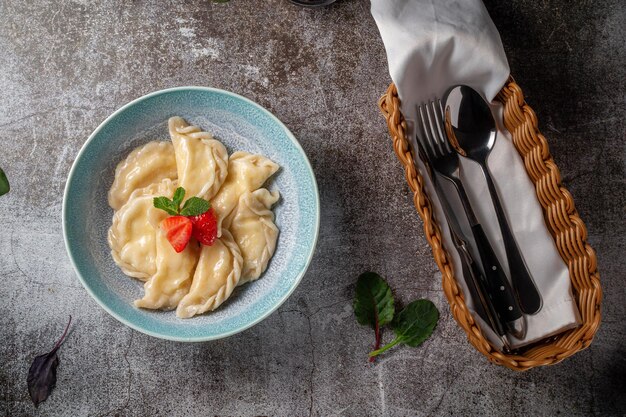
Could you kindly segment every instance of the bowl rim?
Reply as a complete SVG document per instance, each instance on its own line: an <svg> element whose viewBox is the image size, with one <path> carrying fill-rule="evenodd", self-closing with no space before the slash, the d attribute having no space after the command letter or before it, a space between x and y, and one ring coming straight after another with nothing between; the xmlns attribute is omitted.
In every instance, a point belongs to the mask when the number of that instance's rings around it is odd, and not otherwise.
<svg viewBox="0 0 626 417"><path fill-rule="evenodd" d="M319 237L320 217L320 201L318 185L312 166L304 150L296 138L283 122L267 109L254 101L236 93L212 87L196 86L180 86L155 91L139 97L123 105L107 117L88 137L77 154L67 177L63 196L61 220L65 247L73 268L82 285L92 298L107 312L121 323L140 332L156 338L182 342L202 342L222 339L247 330L265 319L278 309L291 295L299 285L307 271L313 258ZM279 126L283 128L287 136L301 154L311 176L313 185L315 205L315 223L313 240L304 266L297 276L290 289L269 310L245 325L218 335L184 337L170 335L148 330L126 319L112 309L94 292L81 273L77 265L68 237L67 224L67 206L69 186L75 173L78 162L82 157L90 143L111 120L131 107L143 101L156 96L181 91L199 91L224 94L243 101L256 107L261 111L265 113Z"/></svg>

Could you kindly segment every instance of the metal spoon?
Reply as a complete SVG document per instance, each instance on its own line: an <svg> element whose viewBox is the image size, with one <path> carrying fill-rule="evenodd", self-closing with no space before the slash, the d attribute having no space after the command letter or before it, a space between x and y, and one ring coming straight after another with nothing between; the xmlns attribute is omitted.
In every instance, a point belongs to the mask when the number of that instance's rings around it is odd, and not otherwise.
<svg viewBox="0 0 626 417"><path fill-rule="evenodd" d="M450 89L445 97L445 118L446 132L451 143L460 154L471 159L479 164L485 177L498 220L504 244L509 266L511 280L520 302L521 309L527 314L534 314L539 311L542 305L542 299L524 261L508 222L490 173L487 163L489 155L495 144L497 131L494 118L489 107L480 94L468 86L460 85ZM490 267L484 264L484 268Z"/></svg>

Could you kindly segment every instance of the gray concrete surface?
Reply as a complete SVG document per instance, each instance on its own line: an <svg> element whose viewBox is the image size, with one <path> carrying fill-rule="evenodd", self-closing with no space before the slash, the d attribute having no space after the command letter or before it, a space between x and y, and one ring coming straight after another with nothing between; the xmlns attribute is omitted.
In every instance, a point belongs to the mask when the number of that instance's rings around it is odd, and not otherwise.
<svg viewBox="0 0 626 417"><path fill-rule="evenodd" d="M589 232L589 241L597 249L604 292L603 323L591 348L558 365L519 374L490 364L469 345L449 313L434 264L376 102L390 81L384 50L365 0L341 0L325 10L303 10L283 0L233 0L226 4L198 1L44 1L0 0L0 163L11 180L12 192L0 199L0 414L7 416L307 416L433 416L446 415L551 416L626 415L625 281L625 153L626 8L623 1L486 1L508 52L513 73L540 117L541 125ZM200 344L183 344L153 339L124 327L96 305L79 283L64 250L60 221L63 187L73 159L91 131L111 112L131 99L161 88L191 84L218 87L250 97L275 113L297 136L311 159L319 182L322 205L321 234L315 257L301 285L280 310L252 329L222 341ZM364 360L372 339L371 331L357 325L350 308L356 275L368 268L386 275L402 302L427 296L439 306L443 316L433 337L418 349L399 348L372 366ZM25 377L32 357L49 349L71 313L77 321L61 352L57 389L37 410L30 404Z"/></svg>

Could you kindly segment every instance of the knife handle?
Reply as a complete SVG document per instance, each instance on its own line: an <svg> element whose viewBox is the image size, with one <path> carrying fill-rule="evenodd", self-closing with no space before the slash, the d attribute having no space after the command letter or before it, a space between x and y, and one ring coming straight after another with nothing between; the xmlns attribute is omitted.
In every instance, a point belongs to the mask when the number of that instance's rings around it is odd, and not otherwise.
<svg viewBox="0 0 626 417"><path fill-rule="evenodd" d="M487 297L486 292L483 291L483 297L482 299L479 293L481 284L484 285L484 282L480 282L477 274L475 263L470 264L464 256L463 249L457 246L457 251L461 259L461 263L462 273L469 290L470 294L475 305L474 308L477 314L486 322L493 326L494 323L490 322L488 314L487 307L483 301L484 297ZM496 315L494 322L499 322ZM495 329L501 336L500 329Z"/></svg>
<svg viewBox="0 0 626 417"><path fill-rule="evenodd" d="M489 295L490 291L486 287L486 283L482 273L479 268L476 262L471 262L468 268L474 282L474 294L470 288L472 295L476 301L475 304L480 305L487 319L486 321L490 324L493 330L500 336L504 336L506 333L502 323L499 318L494 306L493 301ZM482 300L479 292L484 296Z"/></svg>
<svg viewBox="0 0 626 417"><path fill-rule="evenodd" d="M480 255L484 271L484 276L486 280L486 286L489 296L493 302L496 310L501 318L506 322L513 322L522 317L522 312L516 299L511 285L492 248L481 225L477 224L471 227L478 251Z"/></svg>

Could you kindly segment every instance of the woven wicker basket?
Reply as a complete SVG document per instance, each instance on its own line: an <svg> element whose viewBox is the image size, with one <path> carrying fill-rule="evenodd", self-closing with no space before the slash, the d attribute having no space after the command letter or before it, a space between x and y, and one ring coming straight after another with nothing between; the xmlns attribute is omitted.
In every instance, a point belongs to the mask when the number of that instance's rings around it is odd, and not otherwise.
<svg viewBox="0 0 626 417"><path fill-rule="evenodd" d="M505 354L496 350L483 335L466 306L463 295L457 283L448 253L443 244L442 235L421 175L414 167L409 144L405 135L406 123L400 109L400 102L395 85L391 85L379 102L379 106L387 122L397 156L404 167L406 179L413 193L414 204L423 221L425 234L432 249L435 260L442 273L443 288L454 317L466 333L471 344L492 362L520 372L538 366L555 364L589 346L599 326L601 318L600 309L602 294L595 252L586 241L587 231L575 208L572 196L561 183L559 170L550 154L545 137L539 132L536 115L526 103L521 89L511 78L496 97L504 105L504 125L512 134L514 145L522 157L529 176L534 183L538 199L543 208L544 217L561 256L568 266L575 297L582 317L582 324L577 328L566 331L520 350L515 354Z"/></svg>

